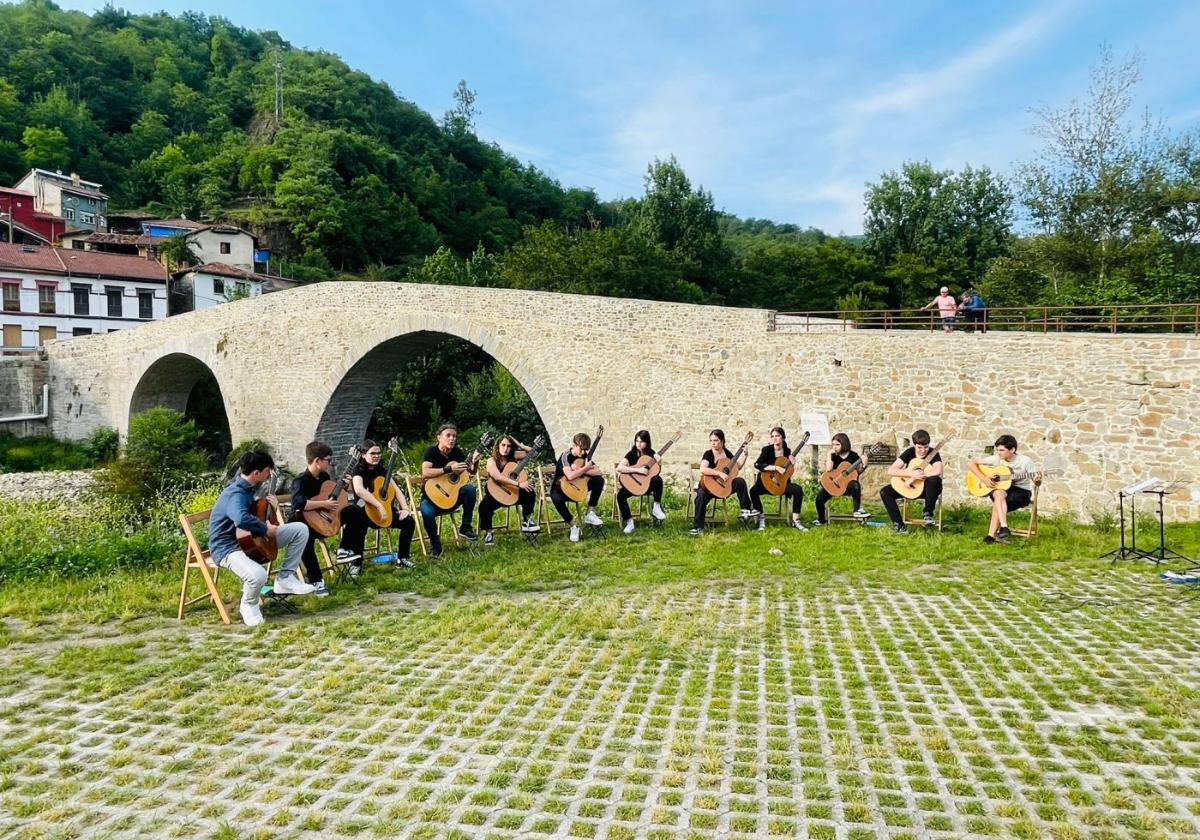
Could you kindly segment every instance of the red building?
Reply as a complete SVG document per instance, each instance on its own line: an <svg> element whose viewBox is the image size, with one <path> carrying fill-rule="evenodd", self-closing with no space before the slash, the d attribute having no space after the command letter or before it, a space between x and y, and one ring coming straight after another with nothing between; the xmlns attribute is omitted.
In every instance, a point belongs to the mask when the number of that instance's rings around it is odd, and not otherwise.
<svg viewBox="0 0 1200 840"><path fill-rule="evenodd" d="M48 213L36 211L34 207L35 196L31 193L7 187L0 187L0 242L11 242L19 244L54 245L66 230L66 223L63 219Z"/></svg>

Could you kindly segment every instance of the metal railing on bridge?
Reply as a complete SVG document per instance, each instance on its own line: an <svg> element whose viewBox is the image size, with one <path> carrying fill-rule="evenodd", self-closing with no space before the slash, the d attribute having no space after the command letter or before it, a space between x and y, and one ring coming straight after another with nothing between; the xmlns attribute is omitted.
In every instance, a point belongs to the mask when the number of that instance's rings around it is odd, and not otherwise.
<svg viewBox="0 0 1200 840"><path fill-rule="evenodd" d="M994 307L970 313L959 311L954 327L956 331L992 331L1116 333L1168 333L1200 335L1200 303L1175 304ZM914 330L941 331L943 327L941 315L936 309L864 309L797 312L771 312L767 328L772 331L823 332L858 330Z"/></svg>

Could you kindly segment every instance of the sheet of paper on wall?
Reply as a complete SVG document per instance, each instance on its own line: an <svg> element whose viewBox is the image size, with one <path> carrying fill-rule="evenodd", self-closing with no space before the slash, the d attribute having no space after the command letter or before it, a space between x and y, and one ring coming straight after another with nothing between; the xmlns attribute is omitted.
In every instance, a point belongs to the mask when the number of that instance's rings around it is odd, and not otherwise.
<svg viewBox="0 0 1200 840"><path fill-rule="evenodd" d="M801 414L801 421L802 431L809 433L808 445L829 445L832 441L829 425L828 417L825 413L817 412L806 412Z"/></svg>

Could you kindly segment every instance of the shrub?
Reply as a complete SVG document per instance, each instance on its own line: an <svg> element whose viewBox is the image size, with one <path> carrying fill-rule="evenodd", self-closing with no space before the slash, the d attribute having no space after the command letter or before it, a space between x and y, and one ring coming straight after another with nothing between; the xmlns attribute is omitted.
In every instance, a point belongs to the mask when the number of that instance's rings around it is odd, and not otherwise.
<svg viewBox="0 0 1200 840"><path fill-rule="evenodd" d="M207 459L200 447L200 434L193 421L185 419L180 412L158 406L132 417L124 455L102 471L97 486L100 496L116 510L137 522L144 522L152 515L154 506L164 500L177 499L183 494L191 493L198 486L207 467Z"/></svg>
<svg viewBox="0 0 1200 840"><path fill-rule="evenodd" d="M102 426L94 430L82 443L83 449L96 465L110 462L117 456L119 447L119 436L116 430L110 427Z"/></svg>
<svg viewBox="0 0 1200 840"><path fill-rule="evenodd" d="M19 438L7 433L0 433L0 473L84 469L94 466L97 462L84 445L69 441L62 441L43 436Z"/></svg>

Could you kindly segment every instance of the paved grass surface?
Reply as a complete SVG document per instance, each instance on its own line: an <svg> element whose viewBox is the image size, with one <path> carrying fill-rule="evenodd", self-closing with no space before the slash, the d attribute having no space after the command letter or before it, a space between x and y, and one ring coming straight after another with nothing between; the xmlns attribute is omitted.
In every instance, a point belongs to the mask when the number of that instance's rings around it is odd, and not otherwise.
<svg viewBox="0 0 1200 840"><path fill-rule="evenodd" d="M729 837L894 838L911 837L1136 838L1200 836L1200 592L1158 584L1149 565L1110 567L1093 559L1111 540L1087 527L1050 524L1039 542L993 549L979 545L978 534L895 538L872 529L834 528L816 534L726 532L691 541L676 520L665 532L568 546L558 541L531 549L514 541L488 555L450 554L443 564L404 575L370 567L364 584L253 630L219 625L212 610L197 610L181 626L170 616L174 569L89 588L64 583L0 594L0 786L0 837ZM158 604L114 624L113 597ZM1184 548L1196 548L1200 528L1178 531ZM31 611L29 604L58 605L58 613Z"/></svg>

